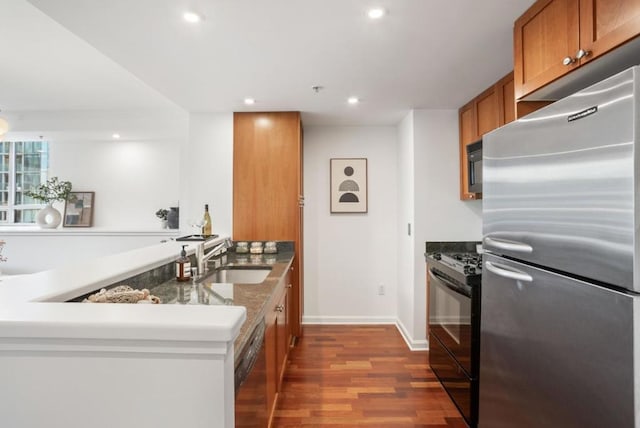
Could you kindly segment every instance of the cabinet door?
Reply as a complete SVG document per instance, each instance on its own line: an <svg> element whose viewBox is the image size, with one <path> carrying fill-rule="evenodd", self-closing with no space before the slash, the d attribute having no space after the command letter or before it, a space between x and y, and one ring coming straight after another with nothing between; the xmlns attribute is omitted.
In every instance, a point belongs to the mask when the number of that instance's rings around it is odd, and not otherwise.
<svg viewBox="0 0 640 428"><path fill-rule="evenodd" d="M484 134L498 128L498 101L495 86L492 86L486 90L475 99L476 125L475 134L479 140Z"/></svg>
<svg viewBox="0 0 640 428"><path fill-rule="evenodd" d="M277 372L277 333L276 316L275 311L268 310L265 316L265 322L266 326L265 333L266 372L266 385L267 407L269 418L271 420L276 400L276 395L279 378Z"/></svg>
<svg viewBox="0 0 640 428"><path fill-rule="evenodd" d="M581 64L591 60L622 44L640 34L640 0L580 0L580 48L589 54L581 59Z"/></svg>
<svg viewBox="0 0 640 428"><path fill-rule="evenodd" d="M278 391L280 390L286 364L288 347L287 318L286 320L287 308L287 301L288 289L285 288L275 308L276 314L276 359L277 377L278 381L277 386Z"/></svg>
<svg viewBox="0 0 640 428"><path fill-rule="evenodd" d="M300 166L300 116L298 112L282 112L268 113L234 113L234 157L233 236L235 240L296 240L298 231Z"/></svg>
<svg viewBox="0 0 640 428"><path fill-rule="evenodd" d="M515 120L515 104L513 71L496 83L496 95L498 102L498 126L502 126Z"/></svg>
<svg viewBox="0 0 640 428"><path fill-rule="evenodd" d="M474 102L471 102L459 109L459 124L460 142L459 146L460 152L460 199L463 200L476 199L476 194L468 192L468 166L466 156L466 146L471 143L477 140L475 111L475 106Z"/></svg>
<svg viewBox="0 0 640 428"><path fill-rule="evenodd" d="M515 98L519 99L550 82L567 73L579 65L577 61L564 65L565 58L574 59L579 48L579 0L539 0L514 23L514 68Z"/></svg>
<svg viewBox="0 0 640 428"><path fill-rule="evenodd" d="M293 327L292 322L294 318L294 314L293 309L294 305L293 280L293 271L290 270L285 279L286 296L285 315L285 320L286 352L287 356L292 344L293 336Z"/></svg>

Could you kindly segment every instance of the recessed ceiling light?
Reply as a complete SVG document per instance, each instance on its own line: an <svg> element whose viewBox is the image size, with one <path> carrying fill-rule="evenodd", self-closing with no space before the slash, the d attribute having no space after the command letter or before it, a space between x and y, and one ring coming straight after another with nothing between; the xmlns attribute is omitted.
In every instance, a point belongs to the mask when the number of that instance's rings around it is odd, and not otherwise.
<svg viewBox="0 0 640 428"><path fill-rule="evenodd" d="M246 98L245 97L244 102L247 105L251 105L255 104L256 100L252 98Z"/></svg>
<svg viewBox="0 0 640 428"><path fill-rule="evenodd" d="M386 11L382 8L373 8L368 11L368 14L369 18L374 19L379 19L383 17L385 15Z"/></svg>
<svg viewBox="0 0 640 428"><path fill-rule="evenodd" d="M183 17L187 22L192 23L197 23L201 21L202 21L202 16L194 12L184 12Z"/></svg>
<svg viewBox="0 0 640 428"><path fill-rule="evenodd" d="M115 133L113 135L112 133L112 138L115 139L120 139L121 136L119 135L121 134Z"/></svg>
<svg viewBox="0 0 640 428"><path fill-rule="evenodd" d="M352 96L353 97L349 97L347 101L348 103L354 105L359 103L360 101L358 97Z"/></svg>

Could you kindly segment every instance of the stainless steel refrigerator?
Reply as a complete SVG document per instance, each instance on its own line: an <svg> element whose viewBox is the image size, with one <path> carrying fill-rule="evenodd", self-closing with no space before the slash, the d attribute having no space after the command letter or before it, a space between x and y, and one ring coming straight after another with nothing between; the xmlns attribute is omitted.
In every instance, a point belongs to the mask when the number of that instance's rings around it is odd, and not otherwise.
<svg viewBox="0 0 640 428"><path fill-rule="evenodd" d="M483 262L479 391L479 428L485 428L573 428L640 427L640 388L638 373L640 369L640 190L640 68L634 67L486 135L483 141L483 245L486 252Z"/></svg>

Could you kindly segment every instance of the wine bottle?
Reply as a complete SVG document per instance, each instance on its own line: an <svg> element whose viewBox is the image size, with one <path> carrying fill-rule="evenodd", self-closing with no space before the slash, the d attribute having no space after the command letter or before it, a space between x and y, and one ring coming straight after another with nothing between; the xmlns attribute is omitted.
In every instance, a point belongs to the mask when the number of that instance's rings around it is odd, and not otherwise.
<svg viewBox="0 0 640 428"><path fill-rule="evenodd" d="M205 204L205 210L203 219L202 234L202 235L206 237L211 236L212 232L212 221L209 213L209 209L208 204Z"/></svg>
<svg viewBox="0 0 640 428"><path fill-rule="evenodd" d="M176 261L176 281L183 282L191 280L191 266L190 261L185 250L186 245L182 245L182 249L179 257Z"/></svg>

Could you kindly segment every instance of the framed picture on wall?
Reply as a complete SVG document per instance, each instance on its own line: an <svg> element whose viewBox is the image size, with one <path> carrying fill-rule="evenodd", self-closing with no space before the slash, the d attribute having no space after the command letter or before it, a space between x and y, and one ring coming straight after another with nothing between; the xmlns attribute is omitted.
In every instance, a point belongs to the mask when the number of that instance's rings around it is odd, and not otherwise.
<svg viewBox="0 0 640 428"><path fill-rule="evenodd" d="M95 192L71 192L69 198L66 200L63 227L92 227L94 201L94 196Z"/></svg>
<svg viewBox="0 0 640 428"><path fill-rule="evenodd" d="M330 209L331 213L367 213L368 207L367 168L367 158L331 158L330 163Z"/></svg>

